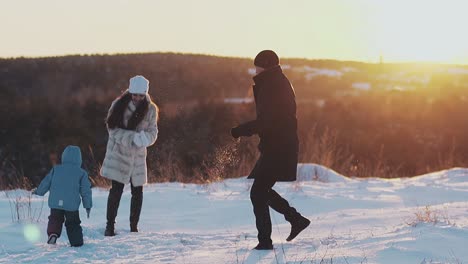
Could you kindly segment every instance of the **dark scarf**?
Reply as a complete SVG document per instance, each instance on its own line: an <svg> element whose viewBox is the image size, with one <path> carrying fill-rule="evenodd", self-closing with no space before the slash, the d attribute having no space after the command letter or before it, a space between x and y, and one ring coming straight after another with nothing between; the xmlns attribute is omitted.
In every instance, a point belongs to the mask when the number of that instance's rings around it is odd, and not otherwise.
<svg viewBox="0 0 468 264"><path fill-rule="evenodd" d="M149 103L146 97L136 108L129 120L126 127L124 125L123 118L125 109L127 108L132 96L130 93L126 92L122 95L121 95L115 104L109 117L107 118L106 123L109 129L120 128L130 130L135 130L138 125L143 119L148 111L149 107Z"/></svg>
<svg viewBox="0 0 468 264"><path fill-rule="evenodd" d="M261 85L266 82L267 82L276 76L281 75L283 73L280 65L277 65L265 70L257 75L253 76L254 83L257 85Z"/></svg>

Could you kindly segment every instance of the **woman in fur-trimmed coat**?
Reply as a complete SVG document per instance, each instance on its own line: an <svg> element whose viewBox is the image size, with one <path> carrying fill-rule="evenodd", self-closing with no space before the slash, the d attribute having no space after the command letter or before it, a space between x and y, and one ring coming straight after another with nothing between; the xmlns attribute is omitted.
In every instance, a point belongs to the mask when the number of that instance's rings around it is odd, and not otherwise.
<svg viewBox="0 0 468 264"><path fill-rule="evenodd" d="M106 178L112 180L112 186L109 193L107 205L107 223L105 232L105 236L115 236L115 221L124 186L127 182L131 184L131 191L130 228L131 232L138 232L138 223L142 206L143 196L143 186L147 181L147 168L146 164L147 148L155 143L158 133L157 123L158 115L158 109L157 104L153 103L148 93L149 85L149 81L142 76L138 75L130 79L129 89L116 99L112 103L107 116L106 122L109 135L105 156L101 170L101 175Z"/></svg>

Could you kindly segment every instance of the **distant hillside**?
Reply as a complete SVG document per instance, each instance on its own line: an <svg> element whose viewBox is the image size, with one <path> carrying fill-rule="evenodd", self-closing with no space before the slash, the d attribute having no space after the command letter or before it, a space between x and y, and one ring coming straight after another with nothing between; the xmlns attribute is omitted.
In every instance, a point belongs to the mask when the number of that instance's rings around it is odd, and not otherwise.
<svg viewBox="0 0 468 264"><path fill-rule="evenodd" d="M150 94L161 103L173 101L209 100L230 97L248 97L252 80L248 70L253 68L252 59L169 53L149 53L144 54L93 55L38 58L0 59L0 95L10 97L18 97L22 100L29 98L36 98L60 104L64 97L82 103L87 100L98 101L106 101L127 88L129 78L134 75L141 74L147 77L151 82ZM405 90L431 86L447 77L452 83L454 76L459 84L468 84L468 67L445 65L415 64L372 64L359 62L326 60L282 59L284 70L293 83L299 99L313 98L346 93L354 93L358 90L376 89L380 88Z"/></svg>
<svg viewBox="0 0 468 264"><path fill-rule="evenodd" d="M222 96L234 96L237 90L248 90L249 78L247 71L250 62L246 59L224 58L211 56L174 54L170 53L155 53L150 54L108 55L75 56L29 59L6 59L0 60L0 89L3 94L45 98L43 99L50 100L66 97L75 97L81 101L87 99L98 100L104 96L106 101L127 88L129 78L137 74L141 74L147 77L151 82L151 94L163 102L174 100L204 99L207 95Z"/></svg>
<svg viewBox="0 0 468 264"><path fill-rule="evenodd" d="M105 185L98 173L104 155L107 137L104 120L111 101L128 87L128 78L141 73L150 80L150 93L160 108L160 135L156 145L147 151L150 181L171 181L202 182L223 178L246 175L254 164L258 153L256 136L235 142L229 135L230 128L239 123L255 118L251 89L254 68L251 59L168 53L150 53L146 54L130 54L0 59L0 175L0 188L36 184L59 159L65 145L74 144L80 146L83 153L83 166L89 171L94 184ZM281 63L284 72L292 82L296 92L300 148L300 162L321 164L345 175L364 177L370 176L389 177L410 176L448 168L468 166L468 124L467 111L468 66L451 65L409 64L374 64L358 62L327 60L283 59Z"/></svg>

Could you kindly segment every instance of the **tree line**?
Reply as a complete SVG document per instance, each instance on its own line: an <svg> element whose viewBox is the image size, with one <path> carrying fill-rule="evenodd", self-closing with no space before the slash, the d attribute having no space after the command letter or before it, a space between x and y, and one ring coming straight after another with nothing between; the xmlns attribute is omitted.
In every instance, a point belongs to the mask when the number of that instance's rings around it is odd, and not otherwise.
<svg viewBox="0 0 468 264"><path fill-rule="evenodd" d="M130 54L0 59L0 177L0 187L7 188L36 185L53 165L60 161L60 153L66 145L73 144L80 146L83 153L83 167L88 170L94 185L107 185L99 175L99 168L104 156L107 137L104 120L111 101L127 88L130 76L141 74L150 80L150 94L160 107L159 138L156 144L149 149L148 162L150 181L206 182L224 178L246 175L255 162L257 141L255 137L236 141L229 136L229 129L239 122L255 118L254 104L248 103L225 103L224 98L251 97L252 76L248 70L253 67L251 59L168 53L150 53L146 54ZM296 91L300 141L300 162L315 162L329 167L347 176L366 177L406 177L457 166L465 166L468 160L468 128L466 94L468 75L464 73L464 67L451 65L379 64L325 60L286 59L281 62ZM357 89L355 83L363 84L370 89Z"/></svg>

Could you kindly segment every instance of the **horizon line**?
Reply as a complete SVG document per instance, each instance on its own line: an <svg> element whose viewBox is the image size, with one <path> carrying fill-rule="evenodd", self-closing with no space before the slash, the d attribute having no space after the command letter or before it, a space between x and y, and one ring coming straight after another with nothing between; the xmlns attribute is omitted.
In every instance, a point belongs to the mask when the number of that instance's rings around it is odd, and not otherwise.
<svg viewBox="0 0 468 264"><path fill-rule="evenodd" d="M130 52L92 53L75 53L51 55L23 55L7 57L0 56L0 60L32 59L37 59L60 58L82 56L109 56L132 55L157 54L169 54L190 55L214 57L240 59L246 59L253 60L253 57L246 57L230 55L225 55L206 53L175 51L142 51L138 52ZM292 57L280 57L280 60L297 60L320 61L330 61L345 62L369 64L401 64L412 65L416 64L423 65L443 65L462 66L467 67L468 63L462 63L434 61L390 61L380 61L380 57L375 61L357 60L347 59L325 58Z"/></svg>

